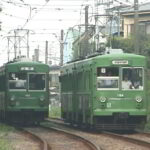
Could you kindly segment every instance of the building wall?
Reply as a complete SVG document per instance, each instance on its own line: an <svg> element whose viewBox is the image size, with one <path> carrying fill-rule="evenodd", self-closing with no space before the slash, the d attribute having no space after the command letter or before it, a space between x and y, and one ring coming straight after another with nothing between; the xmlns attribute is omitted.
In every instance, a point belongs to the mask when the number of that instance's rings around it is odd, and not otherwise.
<svg viewBox="0 0 150 150"><path fill-rule="evenodd" d="M135 32L133 31L134 29L134 16L133 15L131 16L124 16L124 38L126 38L131 35L131 33ZM148 16L148 14L143 15L139 17L139 21L140 23L139 24L140 28L138 29L141 29L142 25L144 27L145 25L145 32L146 34L150 34L150 12Z"/></svg>

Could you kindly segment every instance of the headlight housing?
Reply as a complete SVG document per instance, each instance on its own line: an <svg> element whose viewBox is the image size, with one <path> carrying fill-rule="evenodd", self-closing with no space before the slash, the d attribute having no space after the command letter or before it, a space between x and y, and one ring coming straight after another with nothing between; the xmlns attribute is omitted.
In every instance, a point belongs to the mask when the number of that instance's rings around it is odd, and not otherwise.
<svg viewBox="0 0 150 150"><path fill-rule="evenodd" d="M142 102L142 97L140 96L136 96L135 100L137 100L135 101L139 103Z"/></svg>
<svg viewBox="0 0 150 150"><path fill-rule="evenodd" d="M15 96L14 95L10 97L10 101L14 101L15 100Z"/></svg>
<svg viewBox="0 0 150 150"><path fill-rule="evenodd" d="M14 95L13 95L11 96L10 97L10 106L15 106L16 104L16 99Z"/></svg>
<svg viewBox="0 0 150 150"><path fill-rule="evenodd" d="M105 101L106 103L106 97L102 96L100 98L100 102L104 103Z"/></svg>
<svg viewBox="0 0 150 150"><path fill-rule="evenodd" d="M41 95L40 100L42 103L45 99L45 97L43 96L42 97Z"/></svg>

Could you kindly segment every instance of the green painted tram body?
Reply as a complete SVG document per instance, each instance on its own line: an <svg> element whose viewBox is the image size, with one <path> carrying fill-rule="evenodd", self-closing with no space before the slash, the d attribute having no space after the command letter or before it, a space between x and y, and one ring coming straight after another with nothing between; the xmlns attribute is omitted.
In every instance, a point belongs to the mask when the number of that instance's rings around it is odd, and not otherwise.
<svg viewBox="0 0 150 150"><path fill-rule="evenodd" d="M42 121L46 117L48 117L48 111L49 95L48 80L49 67L46 65L41 63L28 61L17 61L19 62L15 62L9 63L4 66L0 68L0 83L1 81L0 90L0 118L7 121L24 122L38 122ZM17 85L18 80L10 80L9 74L12 74L12 76L16 75L25 76L24 79L24 87L22 89L14 87ZM31 89L30 82L32 79L32 84L37 83L40 85L41 84L34 80L37 78L38 75L39 81L43 75L44 79L41 81L44 82L44 86L42 90L37 89L37 87Z"/></svg>
<svg viewBox="0 0 150 150"><path fill-rule="evenodd" d="M148 101L146 93L146 58L143 56L131 54L113 54L101 55L80 61L74 62L66 65L61 68L61 74L60 78L61 86L61 100L62 106L61 110L62 114L62 118L71 123L83 124L88 125L94 126L101 129L132 129L136 128L139 124L145 124L147 119L148 109ZM142 86L138 86L139 89L123 89L123 85L122 81L128 72L130 78L132 74L132 80L135 81L134 77L138 77L140 81ZM107 79L111 79L115 84L116 88L107 88L101 84ZM108 77L104 75L98 75L98 73L105 72L110 69L114 74L114 76ZM100 83L98 86L98 82Z"/></svg>

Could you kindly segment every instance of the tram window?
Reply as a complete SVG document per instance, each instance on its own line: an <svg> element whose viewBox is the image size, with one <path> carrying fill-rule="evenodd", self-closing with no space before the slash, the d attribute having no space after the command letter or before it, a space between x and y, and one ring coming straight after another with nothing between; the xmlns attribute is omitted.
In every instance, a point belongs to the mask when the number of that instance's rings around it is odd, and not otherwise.
<svg viewBox="0 0 150 150"><path fill-rule="evenodd" d="M97 77L97 90L106 89L118 89L119 87L119 77Z"/></svg>
<svg viewBox="0 0 150 150"><path fill-rule="evenodd" d="M97 90L102 90L106 89L106 90L110 89L114 90L115 89L119 89L119 68L117 67L98 67L97 70Z"/></svg>
<svg viewBox="0 0 150 150"><path fill-rule="evenodd" d="M119 76L119 68L117 67L98 67L97 70L97 76Z"/></svg>
<svg viewBox="0 0 150 150"><path fill-rule="evenodd" d="M123 68L122 75L123 73L122 80L122 89L126 90L128 89L133 90L137 90L135 89L139 90L143 90L143 68Z"/></svg>
<svg viewBox="0 0 150 150"><path fill-rule="evenodd" d="M45 74L29 74L29 90L45 90L45 80L46 82Z"/></svg>
<svg viewBox="0 0 150 150"><path fill-rule="evenodd" d="M13 73L14 72L10 73L9 74L9 89L18 89L16 90L21 89L26 89L27 74L25 73L15 73L17 72Z"/></svg>

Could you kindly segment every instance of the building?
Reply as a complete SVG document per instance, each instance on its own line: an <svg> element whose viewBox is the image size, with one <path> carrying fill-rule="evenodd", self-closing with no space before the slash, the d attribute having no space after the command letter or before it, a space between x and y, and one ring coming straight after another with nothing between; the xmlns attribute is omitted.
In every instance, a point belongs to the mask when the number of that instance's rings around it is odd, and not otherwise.
<svg viewBox="0 0 150 150"><path fill-rule="evenodd" d="M73 54L72 56L73 50L73 45L72 44L75 39L79 36L80 32L78 30L71 28L69 28L67 32L65 37L64 48L63 62L64 64L72 60L73 58Z"/></svg>
<svg viewBox="0 0 150 150"><path fill-rule="evenodd" d="M144 3L139 5L139 9L138 13L139 17L138 16L139 24L139 32L143 34L150 34L150 2L146 3ZM122 12L121 14L123 18L123 24L124 34L124 38L126 38L132 35L133 33L134 35L134 7L131 7L123 11Z"/></svg>

